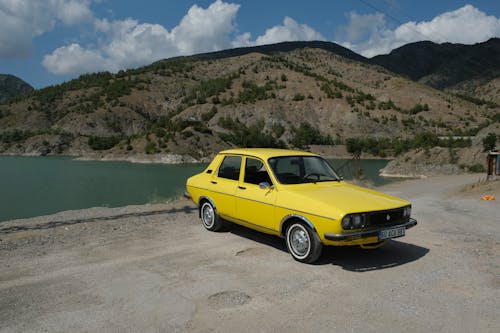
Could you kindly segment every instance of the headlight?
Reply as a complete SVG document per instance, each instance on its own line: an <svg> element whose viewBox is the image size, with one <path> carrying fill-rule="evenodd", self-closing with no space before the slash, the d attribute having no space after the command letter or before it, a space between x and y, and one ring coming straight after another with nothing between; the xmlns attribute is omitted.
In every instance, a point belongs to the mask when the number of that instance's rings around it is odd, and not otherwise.
<svg viewBox="0 0 500 333"><path fill-rule="evenodd" d="M341 224L343 229L346 230L351 229L352 227L351 223L351 219L350 215L346 215L342 220Z"/></svg>
<svg viewBox="0 0 500 333"><path fill-rule="evenodd" d="M357 229L362 227L363 225L363 220L361 215L355 214L357 215L352 215L351 220L352 218L352 224L354 229Z"/></svg>
<svg viewBox="0 0 500 333"><path fill-rule="evenodd" d="M353 229L357 229L361 228L365 226L364 215L362 214L350 214L343 217L341 224L343 229L346 230Z"/></svg>
<svg viewBox="0 0 500 333"><path fill-rule="evenodd" d="M411 206L408 206L404 207L404 209L403 214L405 218L410 217L411 213Z"/></svg>

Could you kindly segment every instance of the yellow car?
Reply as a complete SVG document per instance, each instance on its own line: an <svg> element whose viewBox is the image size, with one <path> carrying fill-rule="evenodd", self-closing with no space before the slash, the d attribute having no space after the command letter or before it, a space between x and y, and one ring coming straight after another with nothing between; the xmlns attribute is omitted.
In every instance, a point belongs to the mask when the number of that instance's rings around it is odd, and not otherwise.
<svg viewBox="0 0 500 333"><path fill-rule="evenodd" d="M198 205L200 218L205 228L211 231L219 231L225 221L230 221L265 233L284 237L289 251L294 259L301 262L312 263L320 257L323 245L359 245L369 247L379 246L387 239L404 236L406 230L416 225L417 221L410 217L411 205L408 201L369 189L346 183L323 158L318 155L306 152L289 150L260 148L233 149L220 152L202 173L195 175L187 180L185 195Z"/></svg>

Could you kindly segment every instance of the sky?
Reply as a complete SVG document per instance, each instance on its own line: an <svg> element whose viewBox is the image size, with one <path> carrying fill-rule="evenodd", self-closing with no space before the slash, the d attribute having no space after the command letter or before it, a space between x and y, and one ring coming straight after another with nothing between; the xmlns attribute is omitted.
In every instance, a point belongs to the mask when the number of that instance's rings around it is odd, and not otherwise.
<svg viewBox="0 0 500 333"><path fill-rule="evenodd" d="M60 83L77 77L81 74L102 71L117 71L149 64L160 59L240 47L275 43L284 41L323 40L337 43L367 57L388 53L392 50L405 44L422 40L429 40L439 43L446 42L472 44L485 41L493 37L500 37L500 0L461 1L457 0L419 0L307 0L207 0L189 1L171 0L0 0L0 73L16 75L37 88Z"/></svg>

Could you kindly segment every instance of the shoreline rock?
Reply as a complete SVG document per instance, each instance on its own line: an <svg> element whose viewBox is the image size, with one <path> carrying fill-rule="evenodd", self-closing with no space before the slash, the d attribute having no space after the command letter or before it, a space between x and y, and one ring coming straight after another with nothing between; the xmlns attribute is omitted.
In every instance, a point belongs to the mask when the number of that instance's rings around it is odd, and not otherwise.
<svg viewBox="0 0 500 333"><path fill-rule="evenodd" d="M379 174L381 177L394 178L399 178L418 179L424 179L429 177L425 175L420 175L402 174L396 174L380 172Z"/></svg>

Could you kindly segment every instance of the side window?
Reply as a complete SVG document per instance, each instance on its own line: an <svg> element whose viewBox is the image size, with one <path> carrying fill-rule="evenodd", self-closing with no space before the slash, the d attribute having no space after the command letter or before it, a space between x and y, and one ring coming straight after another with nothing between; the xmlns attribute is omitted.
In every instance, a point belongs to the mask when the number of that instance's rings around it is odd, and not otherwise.
<svg viewBox="0 0 500 333"><path fill-rule="evenodd" d="M271 180L263 162L257 159L251 158L246 158L245 168L244 181L246 183L257 184L257 185L263 182L268 182L266 183L272 184Z"/></svg>
<svg viewBox="0 0 500 333"><path fill-rule="evenodd" d="M218 172L217 176L223 178L231 179L234 180L238 180L239 178L240 169L241 165L241 159L243 159L239 156L226 156L223 161L218 171Z"/></svg>

